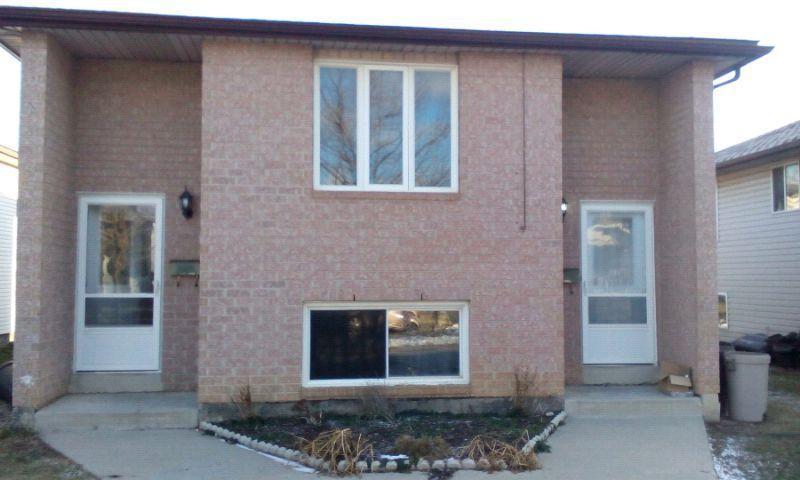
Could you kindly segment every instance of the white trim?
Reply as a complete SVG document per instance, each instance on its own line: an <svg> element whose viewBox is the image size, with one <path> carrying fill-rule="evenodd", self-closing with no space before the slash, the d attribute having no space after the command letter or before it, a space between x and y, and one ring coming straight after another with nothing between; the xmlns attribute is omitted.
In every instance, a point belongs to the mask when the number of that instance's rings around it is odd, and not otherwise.
<svg viewBox="0 0 800 480"><path fill-rule="evenodd" d="M730 306L728 300L728 296L727 292L718 292L718 297L722 295L725 299L725 324L723 325L719 324L719 319L718 322L718 327L722 329L729 329L730 321ZM717 312L719 307L717 305ZM719 317L719 314L716 316ZM719 304L719 297L718 302Z"/></svg>
<svg viewBox="0 0 800 480"><path fill-rule="evenodd" d="M585 281L582 282L581 294L582 338L582 363L587 364L585 356L585 347L589 329L601 331L648 329L652 344L652 358L644 364L656 364L658 359L657 344L656 311L655 278L653 201L585 201L580 201L580 236L581 270L585 276L587 269L587 253L588 246L585 238L588 221L588 213L593 212L639 212L644 213L646 268L646 296L647 323L643 326L623 324L597 325L588 326L588 298ZM642 294L592 294L592 296L639 297L643 296ZM617 363L621 364L630 362L622 361L618 362L592 362L592 364Z"/></svg>
<svg viewBox="0 0 800 480"><path fill-rule="evenodd" d="M94 193L78 192L78 222L75 275L74 322L74 349L72 365L73 372L84 371L161 371L162 344L163 292L162 294L164 247L164 214L165 198L164 194L152 193ZM88 207L91 205L147 205L155 207L155 224L158 246L155 251L154 268L154 292L150 294L87 294L85 290L86 282L86 252ZM91 365L82 365L79 361L79 354L84 338L83 332L88 329L84 326L85 298L153 298L153 326L107 327L91 327L91 332L101 335L123 334L127 331L133 332L152 327L156 361L152 368L144 369L140 366L131 364L120 364L112 370L101 369Z"/></svg>
<svg viewBox="0 0 800 480"><path fill-rule="evenodd" d="M460 385L469 384L469 302L463 301L454 302L422 301L420 302L304 302L303 308L302 386L306 388L331 387L399 386L406 385ZM389 357L389 349L388 345L389 337L387 320L386 349L386 378L366 379L318 380L310 380L310 314L312 310L361 310L378 309L389 310L393 309L422 310L459 310L459 376L393 377L389 377L388 361Z"/></svg>
<svg viewBox="0 0 800 480"><path fill-rule="evenodd" d="M335 59L317 59L314 64L313 125L313 190L330 191L412 192L429 193L453 193L459 191L458 123L458 67L452 64L429 64L370 61L364 62ZM451 151L450 177L450 187L419 187L415 185L414 133L415 129L414 100L414 73L421 70L446 71L450 73ZM320 151L321 147L321 96L320 71L322 67L351 68L356 70L356 113L357 125L356 132L357 154L356 185L321 185ZM370 166L369 151L369 74L371 70L391 71L403 71L403 183L394 185L372 184L369 177Z"/></svg>

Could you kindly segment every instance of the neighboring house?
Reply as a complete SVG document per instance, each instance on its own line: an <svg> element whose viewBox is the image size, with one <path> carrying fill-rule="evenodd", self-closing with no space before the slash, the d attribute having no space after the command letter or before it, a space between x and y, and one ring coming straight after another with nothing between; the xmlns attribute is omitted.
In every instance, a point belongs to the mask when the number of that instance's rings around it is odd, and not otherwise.
<svg viewBox="0 0 800 480"><path fill-rule="evenodd" d="M512 395L516 368L536 372L536 395L553 405L562 403L566 384L653 381L659 360L692 366L695 390L713 415L718 391L712 82L771 50L752 41L527 33L301 23L0 7L3 40L22 60L22 109L18 325L14 400L16 408L36 410L69 390L196 390L204 416L221 410L240 387L250 384L254 402L354 398L367 386L387 386L387 394L420 399L450 397L474 402ZM192 218L185 218L177 201L186 188L194 200ZM192 274L199 257L199 283L169 273ZM98 372L124 372L98 385Z"/></svg>
<svg viewBox="0 0 800 480"><path fill-rule="evenodd" d="M718 192L718 284L721 300L726 299L726 318L721 317L720 338L730 341L749 333L783 334L800 331L800 281L794 273L800 266L800 150L800 121L799 121L716 153Z"/></svg>
<svg viewBox="0 0 800 480"><path fill-rule="evenodd" d="M18 159L17 152L7 147L0 145L0 344L13 339L15 326L15 295L16 273L16 239L17 217L16 207L18 194Z"/></svg>

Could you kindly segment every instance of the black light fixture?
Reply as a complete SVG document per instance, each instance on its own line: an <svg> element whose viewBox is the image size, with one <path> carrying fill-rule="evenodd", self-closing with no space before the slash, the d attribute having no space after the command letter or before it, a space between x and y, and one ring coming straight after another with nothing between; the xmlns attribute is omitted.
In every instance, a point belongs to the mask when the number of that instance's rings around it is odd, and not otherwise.
<svg viewBox="0 0 800 480"><path fill-rule="evenodd" d="M188 190L188 185L184 191L179 197L180 207L183 215L186 219L190 219L193 215L193 209L192 205L193 201L193 196Z"/></svg>
<svg viewBox="0 0 800 480"><path fill-rule="evenodd" d="M561 208L562 217L562 221L564 220L568 210L568 203L564 197L562 197Z"/></svg>

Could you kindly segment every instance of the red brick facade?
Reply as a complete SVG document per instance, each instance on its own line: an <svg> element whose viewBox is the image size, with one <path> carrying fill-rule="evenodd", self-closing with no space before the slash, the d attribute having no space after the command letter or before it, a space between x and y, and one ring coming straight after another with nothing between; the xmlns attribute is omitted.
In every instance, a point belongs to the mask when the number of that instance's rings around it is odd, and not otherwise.
<svg viewBox="0 0 800 480"><path fill-rule="evenodd" d="M403 387L392 393L411 396L499 397L512 393L514 367L527 367L538 374L537 395L563 396L565 383L580 383L580 291L570 295L562 286L562 268L579 266L578 206L581 200L651 199L655 203L659 357L695 365L699 393L717 392L713 244L713 162L711 158L711 71L701 63L684 67L663 80L564 79L560 56L463 51L459 53L411 53L315 49L310 46L209 39L203 46L203 64L74 59L46 35L26 34L23 55L23 119L21 157L17 407L39 407L66 391L71 367L76 219L75 196L79 191L163 193L166 198L166 259L200 257L200 288L164 279L162 381L167 389L197 390L200 403L222 403L241 385L251 385L255 401L292 401L301 398L339 398L355 395L355 389L301 388L303 301L413 301L423 299L470 302L470 381L468 385ZM313 64L318 57L458 65L459 193L445 194L322 192L313 190ZM200 213L187 222L174 201L186 184L202 201ZM563 225L559 206L563 195L572 205ZM60 197L57 205L42 200L44 190Z"/></svg>

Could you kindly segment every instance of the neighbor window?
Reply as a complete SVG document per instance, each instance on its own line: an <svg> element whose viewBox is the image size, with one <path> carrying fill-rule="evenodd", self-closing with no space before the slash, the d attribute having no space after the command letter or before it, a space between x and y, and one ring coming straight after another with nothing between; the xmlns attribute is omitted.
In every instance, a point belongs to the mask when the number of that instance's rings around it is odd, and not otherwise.
<svg viewBox="0 0 800 480"><path fill-rule="evenodd" d="M718 304L719 326L721 328L728 328L728 312L727 293L718 293Z"/></svg>
<svg viewBox="0 0 800 480"><path fill-rule="evenodd" d="M466 383L467 307L464 303L431 304L427 303L403 304L380 304L346 303L348 304L308 305L305 312L305 329L304 382L310 386L424 383Z"/></svg>
<svg viewBox="0 0 800 480"><path fill-rule="evenodd" d="M800 165L797 163L790 164L775 168L772 171L773 205L773 211L777 212L791 210L797 210L800 206Z"/></svg>
<svg viewBox="0 0 800 480"><path fill-rule="evenodd" d="M330 190L415 191L442 192L458 191L457 152L456 67L345 64L341 63L319 63L316 67L314 160L315 188Z"/></svg>

